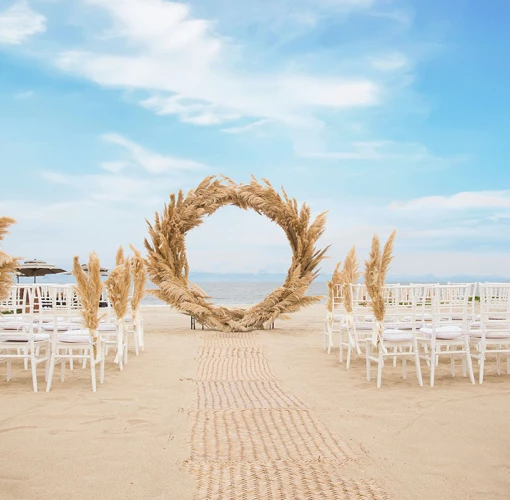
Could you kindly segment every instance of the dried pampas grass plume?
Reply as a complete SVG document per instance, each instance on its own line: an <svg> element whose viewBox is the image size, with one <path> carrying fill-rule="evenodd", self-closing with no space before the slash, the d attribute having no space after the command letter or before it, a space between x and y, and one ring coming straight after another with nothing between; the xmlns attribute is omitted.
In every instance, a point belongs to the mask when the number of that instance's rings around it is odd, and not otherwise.
<svg viewBox="0 0 510 500"><path fill-rule="evenodd" d="M372 241L372 248L368 259L365 263L365 283L369 294L371 298L371 305L376 321L381 324L384 320L385 314L385 305L383 292L383 288L390 263L393 259L392 255L396 231L393 231L385 245L382 253L380 247L380 241L378 236L374 235Z"/></svg>
<svg viewBox="0 0 510 500"><path fill-rule="evenodd" d="M116 254L116 266L123 265L125 262L125 257L124 250L122 246L120 246Z"/></svg>
<svg viewBox="0 0 510 500"><path fill-rule="evenodd" d="M131 276L130 261L125 259L124 264L117 265L110 273L105 283L109 300L111 303L117 319L122 320L127 313L129 302L129 296L131 281Z"/></svg>
<svg viewBox="0 0 510 500"><path fill-rule="evenodd" d="M306 296L306 291L319 272L318 266L324 258L327 249L316 249L315 245L325 229L326 214L322 213L312 220L310 208L305 203L300 207L295 199L289 198L285 191L278 193L268 181L263 178L264 186L253 177L249 185L237 184L224 176L220 181L214 177L207 177L185 196L182 191L171 195L161 214L156 213L154 223L149 225L149 238L145 240L149 277L160 288L153 292L157 297L184 313L196 317L199 322L211 328L223 331L247 331L263 328L279 318L319 301L321 297ZM219 307L208 302L203 291L188 282L189 268L186 256L185 237L187 232L201 225L206 217L225 205L232 205L244 209L251 209L267 217L281 227L286 235L293 254L292 261L284 283L267 296L262 302L248 309Z"/></svg>
<svg viewBox="0 0 510 500"><path fill-rule="evenodd" d="M351 286L357 283L361 274L357 260L356 255L356 250L354 245L347 255L344 263L344 267L342 273L343 282L344 286L344 305L347 313L352 313L352 297Z"/></svg>
<svg viewBox="0 0 510 500"><path fill-rule="evenodd" d="M137 311L142 300L145 294L145 288L147 276L145 262L140 252L131 244L130 247L134 254L131 260L131 270L133 277L133 295L131 299L131 308L133 312Z"/></svg>
<svg viewBox="0 0 510 500"><path fill-rule="evenodd" d="M0 250L0 300L4 300L8 297L10 288L13 284L15 276L16 269L19 265L19 259L8 254ZM2 242L8 232L8 228L17 222L14 219L7 217L0 217L0 242Z"/></svg>
<svg viewBox="0 0 510 500"><path fill-rule="evenodd" d="M88 266L88 273L85 273L79 262L79 258L76 256L73 261L73 270L72 272L76 279L77 283L75 289L80 299L82 306L82 316L85 327L89 329L90 334L93 338L94 354L96 360L98 357L98 352L99 336L97 331L100 319L99 312L99 305L103 288L100 271L100 262L97 254L94 252L90 254Z"/></svg>

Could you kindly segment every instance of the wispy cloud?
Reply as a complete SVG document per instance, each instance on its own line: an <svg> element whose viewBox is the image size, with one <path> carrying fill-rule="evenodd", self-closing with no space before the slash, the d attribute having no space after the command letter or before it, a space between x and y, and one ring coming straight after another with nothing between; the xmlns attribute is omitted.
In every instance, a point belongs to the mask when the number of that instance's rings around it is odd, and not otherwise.
<svg viewBox="0 0 510 500"><path fill-rule="evenodd" d="M31 36L42 33L46 31L46 20L43 15L31 9L26 0L18 0L2 12L0 10L0 43L17 45L22 43Z"/></svg>
<svg viewBox="0 0 510 500"><path fill-rule="evenodd" d="M57 59L57 65L62 69L82 76L104 86L143 90L155 94L141 101L142 105L160 114L177 114L183 121L198 124L215 124L233 120L241 117L267 118L299 125L312 125L318 122L312 110L323 108L337 109L377 105L379 98L379 88L377 83L365 78L349 76L311 75L300 72L245 72L240 65L239 47L217 33L213 21L194 18L188 4L159 0L89 0L93 4L107 12L113 22L108 31L109 36L100 49L62 52ZM360 2L339 2L339 4L358 4Z"/></svg>
<svg viewBox="0 0 510 500"><path fill-rule="evenodd" d="M399 70L406 67L409 63L408 58L403 54L398 52L394 52L375 57L371 57L369 60L373 67L378 70L387 72Z"/></svg>
<svg viewBox="0 0 510 500"><path fill-rule="evenodd" d="M272 123L272 121L268 119L261 119L243 126L233 127L220 130L225 133L232 134L240 134L245 133Z"/></svg>
<svg viewBox="0 0 510 500"><path fill-rule="evenodd" d="M481 209L510 208L510 190L503 190L501 191L480 191L462 192L446 196L428 196L400 202L394 202L390 205L390 209L398 211L430 210L434 211L443 210L458 210Z"/></svg>
<svg viewBox="0 0 510 500"><path fill-rule="evenodd" d="M152 174L162 174L180 171L205 171L208 167L201 163L191 160L160 154L150 150L116 133L103 134L102 139L107 142L120 147L126 155L126 161L121 163L117 162L107 162L102 164L103 168L112 172L119 171L129 165L137 166Z"/></svg>

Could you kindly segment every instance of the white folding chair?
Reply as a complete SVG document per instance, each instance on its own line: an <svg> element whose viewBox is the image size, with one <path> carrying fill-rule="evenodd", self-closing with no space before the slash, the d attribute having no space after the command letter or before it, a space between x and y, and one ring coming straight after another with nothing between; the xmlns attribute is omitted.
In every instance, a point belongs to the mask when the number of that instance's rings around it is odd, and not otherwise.
<svg viewBox="0 0 510 500"><path fill-rule="evenodd" d="M471 357L478 360L479 368L479 384L483 383L484 377L485 361L488 356L495 356L497 373L501 375L501 357L506 355L507 363L507 374L510 374L510 284L485 283L479 285L480 295L480 321L472 323L469 333L471 344L477 352L471 351Z"/></svg>
<svg viewBox="0 0 510 500"><path fill-rule="evenodd" d="M466 376L466 369L472 383L474 383L474 378L471 359L469 340L469 300L472 292L470 283L459 285L434 285L429 287L432 304L432 315L430 323L420 328L418 335L419 345L425 349L421 358L426 360L430 368L430 386L434 387L436 367L440 356L449 356L452 376L455 376L455 361L459 356L462 360L463 375ZM428 297L426 293L421 299Z"/></svg>

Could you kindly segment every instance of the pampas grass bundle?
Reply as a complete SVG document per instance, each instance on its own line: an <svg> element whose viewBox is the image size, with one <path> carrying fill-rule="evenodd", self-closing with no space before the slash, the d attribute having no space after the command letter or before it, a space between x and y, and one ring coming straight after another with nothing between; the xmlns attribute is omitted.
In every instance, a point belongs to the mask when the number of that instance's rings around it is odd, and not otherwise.
<svg viewBox="0 0 510 500"><path fill-rule="evenodd" d="M365 263L365 281L368 293L371 298L371 306L376 320L379 327L379 336L382 332L382 325L385 315L385 304L383 290L384 285L389 266L392 260L392 254L396 235L396 231L393 231L385 245L383 251L381 252L379 236L374 235L372 241L372 247L368 259ZM375 343L379 340L376 337Z"/></svg>
<svg viewBox="0 0 510 500"><path fill-rule="evenodd" d="M131 261L131 270L133 277L133 294L131 300L131 306L133 317L133 321L136 335L137 335L139 345L143 350L144 344L144 338L143 327L139 311L140 303L145 294L145 289L147 276L145 262L140 252L132 245L130 245L134 255Z"/></svg>
<svg viewBox="0 0 510 500"><path fill-rule="evenodd" d="M90 254L88 269L88 273L85 273L79 262L79 258L74 256L73 265L73 270L72 272L75 277L77 282L75 289L81 301L82 307L81 313L85 327L89 329L89 333L93 339L94 358L98 360L102 354L98 348L100 341L98 333L98 328L100 320L99 311L99 305L103 288L100 271L100 262L97 254L94 252Z"/></svg>
<svg viewBox="0 0 510 500"><path fill-rule="evenodd" d="M263 328L275 320L319 301L321 297L306 296L306 291L319 272L318 266L325 257L327 248L320 250L314 247L325 229L326 214L322 213L312 220L310 208L305 203L300 207L295 199L289 198L285 191L278 193L266 179L263 186L254 177L248 185L237 184L224 176L220 181L214 177L207 177L185 196L181 190L177 195L172 194L168 203L161 214L156 213L154 224L149 224L149 239L145 239L149 277L160 289L151 292L160 299L184 313L195 317L201 323L211 328L223 331L247 331ZM185 237L187 232L201 225L206 217L225 205L232 205L244 209L251 209L267 217L281 227L286 235L293 254L292 261L283 285L272 292L260 303L248 309L220 307L209 303L204 293L188 283L189 267L186 256Z"/></svg>
<svg viewBox="0 0 510 500"><path fill-rule="evenodd" d="M8 297L10 288L13 284L16 269L19 264L18 258L11 256L0 250L0 300L4 300ZM0 241L1 243L8 232L9 227L16 222L14 219L7 217L0 217Z"/></svg>
<svg viewBox="0 0 510 500"><path fill-rule="evenodd" d="M120 363L123 355L124 341L124 317L127 313L129 302L129 295L131 283L131 264L130 260L125 258L122 247L120 247L116 259L117 265L111 272L105 283L109 299L116 316L118 332L118 347L115 359L115 363Z"/></svg>
<svg viewBox="0 0 510 500"><path fill-rule="evenodd" d="M353 246L347 255L344 264L342 275L344 287L344 303L347 314L352 314L352 295L351 286L357 283L361 274L357 260L355 246Z"/></svg>

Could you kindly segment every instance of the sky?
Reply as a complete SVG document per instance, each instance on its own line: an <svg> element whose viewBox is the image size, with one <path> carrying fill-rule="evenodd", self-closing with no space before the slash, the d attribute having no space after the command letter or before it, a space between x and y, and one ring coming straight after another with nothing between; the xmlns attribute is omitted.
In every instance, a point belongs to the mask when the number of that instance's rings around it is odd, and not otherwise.
<svg viewBox="0 0 510 500"><path fill-rule="evenodd" d="M18 220L4 243L5 251L28 259L39 258L69 269L74 254L85 260L91 250L97 251L103 264L111 267L118 245L142 247L149 221L161 210L170 193L194 188L205 176L225 174L237 182L249 182L251 175L269 180L312 208L314 215L328 209L328 227L319 245L331 245L323 270L327 275L355 243L361 260L366 257L374 232L384 238L397 228L396 252L391 272L400 275L495 275L510 278L510 97L510 66L508 60L510 2L465 0L218 0L177 2L157 0L0 0L0 214ZM224 273L282 273L290 264L290 249L281 228L255 213L225 206L187 236L188 260L193 271Z"/></svg>

